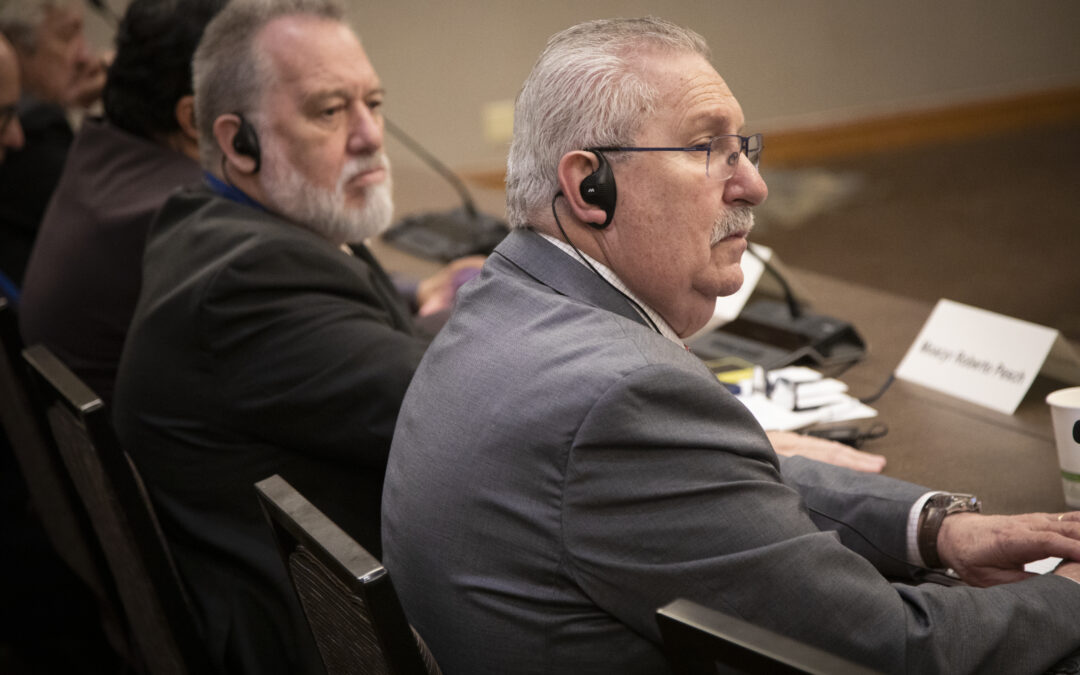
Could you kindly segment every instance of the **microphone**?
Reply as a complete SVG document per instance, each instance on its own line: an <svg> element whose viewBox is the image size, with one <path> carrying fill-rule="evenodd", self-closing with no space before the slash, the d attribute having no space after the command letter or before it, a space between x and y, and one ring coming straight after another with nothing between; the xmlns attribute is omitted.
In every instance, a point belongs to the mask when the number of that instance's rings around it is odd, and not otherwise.
<svg viewBox="0 0 1080 675"><path fill-rule="evenodd" d="M389 119L384 117L385 126L388 132L449 183L457 193L462 203L460 207L443 212L427 212L406 217L382 234L384 240L411 253L427 258L446 262L471 254L489 254L509 231L508 225L495 217L478 211L471 195L463 181L450 169Z"/></svg>
<svg viewBox="0 0 1080 675"><path fill-rule="evenodd" d="M783 301L761 298L746 305L737 318L713 331L694 339L689 343L693 351L706 361L727 356L735 356L769 370L790 365L807 365L815 367L828 367L852 364L865 357L866 347L864 340L850 323L839 319L806 311L796 299L789 283L775 266L749 247L748 251L762 262L766 271L778 282L783 294Z"/></svg>
<svg viewBox="0 0 1080 675"><path fill-rule="evenodd" d="M765 270L777 281L781 288L784 296L784 299L788 307L791 319L795 320L802 316L802 309L795 297L790 286L782 274L772 265L770 261L761 256L752 246L748 246L747 250L751 255L759 260L763 265Z"/></svg>

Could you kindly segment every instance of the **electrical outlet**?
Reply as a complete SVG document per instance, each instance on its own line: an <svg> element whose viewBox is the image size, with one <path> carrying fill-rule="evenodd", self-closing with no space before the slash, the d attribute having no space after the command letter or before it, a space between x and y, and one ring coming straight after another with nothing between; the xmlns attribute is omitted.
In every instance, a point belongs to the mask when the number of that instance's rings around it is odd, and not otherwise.
<svg viewBox="0 0 1080 675"><path fill-rule="evenodd" d="M514 100L503 100L486 103L483 109L483 126L485 139L489 142L495 144L505 144L511 141L513 133Z"/></svg>

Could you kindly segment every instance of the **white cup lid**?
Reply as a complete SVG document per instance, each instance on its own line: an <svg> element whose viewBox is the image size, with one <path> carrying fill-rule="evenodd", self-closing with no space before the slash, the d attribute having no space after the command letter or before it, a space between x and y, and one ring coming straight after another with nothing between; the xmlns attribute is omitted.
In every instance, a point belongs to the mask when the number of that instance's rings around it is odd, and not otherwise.
<svg viewBox="0 0 1080 675"><path fill-rule="evenodd" d="M1055 391L1049 394L1046 399L1046 403L1052 406L1067 408L1080 408L1080 387L1073 387Z"/></svg>

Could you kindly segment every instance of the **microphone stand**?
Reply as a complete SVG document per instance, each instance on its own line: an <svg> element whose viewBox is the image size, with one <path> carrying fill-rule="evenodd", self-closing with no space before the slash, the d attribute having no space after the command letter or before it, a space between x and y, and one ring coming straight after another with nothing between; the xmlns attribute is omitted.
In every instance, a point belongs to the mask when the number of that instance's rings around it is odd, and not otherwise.
<svg viewBox="0 0 1080 675"><path fill-rule="evenodd" d="M384 233L383 237L388 243L425 258L447 262L470 254L489 254L510 230L505 222L477 210L471 195L464 183L457 175L390 120L384 117L385 126L388 132L415 154L454 188L462 202L461 207L441 212L426 212L406 217Z"/></svg>
<svg viewBox="0 0 1080 675"><path fill-rule="evenodd" d="M748 251L762 262L766 271L780 284L784 300L759 299L747 305L736 319L693 341L690 347L703 358L710 359L726 356L736 356L769 370L793 364L804 364L816 367L828 367L849 364L859 361L865 356L866 343L849 322L806 311L796 299L789 283L774 265L748 246Z"/></svg>

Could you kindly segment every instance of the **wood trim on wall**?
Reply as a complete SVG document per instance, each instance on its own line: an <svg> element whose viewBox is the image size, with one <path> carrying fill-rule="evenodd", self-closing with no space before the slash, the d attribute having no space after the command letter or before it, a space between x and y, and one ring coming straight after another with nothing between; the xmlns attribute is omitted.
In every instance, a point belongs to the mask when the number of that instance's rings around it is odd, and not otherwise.
<svg viewBox="0 0 1080 675"><path fill-rule="evenodd" d="M942 141L962 140L1068 121L1080 121L1080 88L1069 88L968 103L943 108L905 112L830 126L774 131L767 134L764 159L771 166L790 166L807 164L824 158L833 159L846 156L861 155L927 145Z"/></svg>
<svg viewBox="0 0 1080 675"><path fill-rule="evenodd" d="M763 161L770 167L787 167L804 165L825 159L834 159L919 146L946 140L960 140L1051 124L1080 121L1080 87L1070 87L933 109L899 113L838 124L769 132L765 138L766 149ZM467 181L480 187L503 190L505 169L469 172L464 174Z"/></svg>

